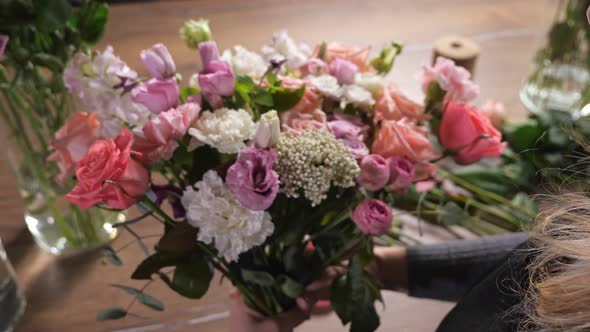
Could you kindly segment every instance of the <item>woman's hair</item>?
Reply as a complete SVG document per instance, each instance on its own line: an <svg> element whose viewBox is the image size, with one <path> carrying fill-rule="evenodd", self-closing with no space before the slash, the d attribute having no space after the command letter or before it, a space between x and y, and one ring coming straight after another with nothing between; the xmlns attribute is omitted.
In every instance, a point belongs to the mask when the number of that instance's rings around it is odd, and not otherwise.
<svg viewBox="0 0 590 332"><path fill-rule="evenodd" d="M524 307L527 318L523 324L524 330L565 332L590 331L590 198L581 194L563 194L552 197L543 203L547 204L531 231L531 242L534 249L529 267L530 287L524 291Z"/></svg>

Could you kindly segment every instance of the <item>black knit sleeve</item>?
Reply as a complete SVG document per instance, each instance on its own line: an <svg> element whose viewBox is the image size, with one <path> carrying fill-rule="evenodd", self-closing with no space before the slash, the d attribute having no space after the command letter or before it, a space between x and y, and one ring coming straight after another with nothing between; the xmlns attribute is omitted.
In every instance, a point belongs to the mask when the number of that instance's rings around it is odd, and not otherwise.
<svg viewBox="0 0 590 332"><path fill-rule="evenodd" d="M430 245L422 245L408 248L407 258L408 266L408 292L410 296L450 301L456 301L460 298L476 283L501 262L515 248L527 240L526 233L514 233L512 234L500 235L468 240L459 240Z"/></svg>

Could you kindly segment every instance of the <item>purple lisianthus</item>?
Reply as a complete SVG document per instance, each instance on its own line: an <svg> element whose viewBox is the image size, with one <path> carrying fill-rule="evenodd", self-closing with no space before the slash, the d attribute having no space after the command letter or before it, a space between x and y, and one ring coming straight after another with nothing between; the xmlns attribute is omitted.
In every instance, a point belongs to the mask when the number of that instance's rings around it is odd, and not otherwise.
<svg viewBox="0 0 590 332"><path fill-rule="evenodd" d="M354 83L354 79L355 75L358 71L358 66L351 62L340 58L335 58L329 65L329 69L331 74L337 78L339 84L350 84Z"/></svg>
<svg viewBox="0 0 590 332"><path fill-rule="evenodd" d="M219 53L218 48L215 41L207 41L199 44L198 49L199 47L199 52L201 59L201 60L203 67L207 67L212 61L215 61L219 60Z"/></svg>
<svg viewBox="0 0 590 332"><path fill-rule="evenodd" d="M1 35L0 33L0 60L3 60L5 51L7 45L9 40L9 36L7 35Z"/></svg>
<svg viewBox="0 0 590 332"><path fill-rule="evenodd" d="M388 183L390 176L390 166L386 160L379 155L371 154L364 157L360 163L360 167L361 171L356 181L364 188L371 191L376 191L381 189Z"/></svg>
<svg viewBox="0 0 590 332"><path fill-rule="evenodd" d="M152 112L156 114L169 110L169 109L177 106L179 97L179 88L175 78L170 78L166 80L151 79L144 84L137 86L131 90L131 97L134 102L142 104Z"/></svg>
<svg viewBox="0 0 590 332"><path fill-rule="evenodd" d="M369 150L365 143L359 140L352 138L345 138L340 140L349 150L352 157L356 159L360 159L368 155L369 155Z"/></svg>
<svg viewBox="0 0 590 332"><path fill-rule="evenodd" d="M176 67L174 62L168 50L165 45L161 44L157 44L148 49L144 50L140 52L140 57L142 61L151 75L156 79L163 80L174 76L176 71Z"/></svg>
<svg viewBox="0 0 590 332"><path fill-rule="evenodd" d="M405 158L399 157L392 157L388 159L390 170L390 179L387 188L392 191L401 192L405 191L412 183L415 175L415 168L413 164Z"/></svg>
<svg viewBox="0 0 590 332"><path fill-rule="evenodd" d="M240 151L237 161L227 171L226 182L230 190L235 194L238 201L246 208L259 211L264 210L270 207L274 201L279 191L279 176L272 168L277 159L276 153L272 150L259 150L252 145Z"/></svg>
<svg viewBox="0 0 590 332"><path fill-rule="evenodd" d="M185 217L186 211L183 205L182 206L181 198L183 194L183 190L181 188L171 185L158 185L152 184L151 187L156 196L155 204L160 207L164 200L167 199L173 211L173 216L177 219Z"/></svg>
<svg viewBox="0 0 590 332"><path fill-rule="evenodd" d="M230 96L234 93L235 82L234 75L230 64L224 61L219 60L215 60L208 63L199 74L198 78L199 84L203 92L209 93L222 96Z"/></svg>

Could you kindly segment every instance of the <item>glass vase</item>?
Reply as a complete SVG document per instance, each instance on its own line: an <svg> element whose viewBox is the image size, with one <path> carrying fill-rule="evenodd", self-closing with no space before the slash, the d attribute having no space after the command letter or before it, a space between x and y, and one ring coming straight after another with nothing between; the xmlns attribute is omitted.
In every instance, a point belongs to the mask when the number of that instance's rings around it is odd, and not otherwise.
<svg viewBox="0 0 590 332"><path fill-rule="evenodd" d="M12 330L24 312L26 300L23 293L17 282L15 272L7 258L6 254L0 240L0 331L7 332Z"/></svg>

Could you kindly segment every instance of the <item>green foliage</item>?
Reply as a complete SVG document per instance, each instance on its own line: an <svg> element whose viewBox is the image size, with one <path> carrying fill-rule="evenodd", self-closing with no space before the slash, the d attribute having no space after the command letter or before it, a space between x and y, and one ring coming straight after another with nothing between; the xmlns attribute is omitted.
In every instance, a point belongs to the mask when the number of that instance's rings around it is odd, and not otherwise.
<svg viewBox="0 0 590 332"><path fill-rule="evenodd" d="M69 24L76 31L80 33L80 38L88 45L94 45L102 38L106 24L108 20L108 8L107 4L96 1L85 1L77 12L74 13L69 19Z"/></svg>
<svg viewBox="0 0 590 332"><path fill-rule="evenodd" d="M124 309L120 307L112 307L99 312L96 318L98 321L113 320L119 319L123 318L127 316L127 311Z"/></svg>
<svg viewBox="0 0 590 332"><path fill-rule="evenodd" d="M188 86L187 86L180 88L180 99L182 103L185 103L187 101L188 97L199 94L200 92L200 90L196 88Z"/></svg>
<svg viewBox="0 0 590 332"><path fill-rule="evenodd" d="M135 296L137 299L137 301L154 310L159 311L163 311L164 307L163 303L157 299L145 293L141 290L128 286L116 284L112 284L111 286L122 290L131 295Z"/></svg>
<svg viewBox="0 0 590 332"><path fill-rule="evenodd" d="M109 262L113 265L117 266L121 266L122 265L122 261L121 260L116 253L111 247L105 247L107 248L103 249L103 253Z"/></svg>
<svg viewBox="0 0 590 332"><path fill-rule="evenodd" d="M172 289L181 295L193 299L199 299L207 292L211 280L213 276L213 271L211 266L204 255L200 253L194 253L187 262L177 265L174 274L172 282Z"/></svg>
<svg viewBox="0 0 590 332"><path fill-rule="evenodd" d="M273 286L276 282L274 278L270 273L263 271L257 271L245 269L241 269L242 278L247 282L261 286Z"/></svg>
<svg viewBox="0 0 590 332"><path fill-rule="evenodd" d="M381 74L386 74L390 72L393 66L395 60L398 55L401 54L404 45L398 42L394 41L387 47L383 48L377 56L370 61L371 65Z"/></svg>
<svg viewBox="0 0 590 332"><path fill-rule="evenodd" d="M456 203L454 202L447 202L442 208L442 213L439 219L443 224L448 225L463 225L468 222L471 218L470 214L467 212Z"/></svg>

